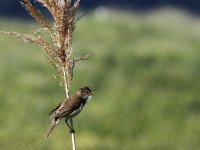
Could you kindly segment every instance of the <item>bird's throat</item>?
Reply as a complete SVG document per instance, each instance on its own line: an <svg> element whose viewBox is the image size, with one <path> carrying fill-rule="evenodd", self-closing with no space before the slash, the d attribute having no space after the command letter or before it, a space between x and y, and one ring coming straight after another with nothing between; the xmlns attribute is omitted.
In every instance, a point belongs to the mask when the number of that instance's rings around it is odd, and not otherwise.
<svg viewBox="0 0 200 150"><path fill-rule="evenodd" d="M92 98L92 96L89 96L86 100L87 102L91 100Z"/></svg>

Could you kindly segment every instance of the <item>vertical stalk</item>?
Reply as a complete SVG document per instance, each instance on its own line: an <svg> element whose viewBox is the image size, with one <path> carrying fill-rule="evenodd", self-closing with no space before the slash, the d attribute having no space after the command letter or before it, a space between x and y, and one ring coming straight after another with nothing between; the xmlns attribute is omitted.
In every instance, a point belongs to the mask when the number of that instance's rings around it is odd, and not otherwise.
<svg viewBox="0 0 200 150"><path fill-rule="evenodd" d="M68 84L67 80L66 73L65 69L67 68L63 67L64 82L66 97L67 99L69 97L69 93ZM76 150L75 135L75 133L73 132L71 132L72 144L72 150ZM73 130L74 130L73 124L73 120L71 118L70 121L70 125Z"/></svg>
<svg viewBox="0 0 200 150"><path fill-rule="evenodd" d="M69 98L69 92L67 79L65 69L65 67L63 67L63 71L64 79L64 86L65 90L66 98Z"/></svg>
<svg viewBox="0 0 200 150"><path fill-rule="evenodd" d="M71 132L72 144L72 149L75 150L76 150L75 137L75 133L73 132ZM70 119L70 125L73 130L74 130L73 123L73 119Z"/></svg>

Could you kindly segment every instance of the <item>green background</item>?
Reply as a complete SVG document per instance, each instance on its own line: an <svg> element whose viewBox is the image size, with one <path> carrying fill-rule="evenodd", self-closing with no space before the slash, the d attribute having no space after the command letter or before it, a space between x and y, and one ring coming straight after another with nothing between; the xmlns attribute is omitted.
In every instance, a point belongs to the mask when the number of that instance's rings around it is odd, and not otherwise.
<svg viewBox="0 0 200 150"><path fill-rule="evenodd" d="M200 150L200 114L200 19L198 18L176 10L165 9L152 12L145 14L135 14L131 12L122 12L111 10L107 18L102 20L97 18L91 13L78 22L74 37L73 48L74 46L74 58L89 53L96 52L96 56L92 57L89 61L80 62L75 66L74 79L71 91L72 95L80 86L87 85L98 90L98 94L85 108L79 116L75 118L76 140L78 150L102 150L106 149L113 150ZM45 134L50 122L48 114L51 109L65 98L64 90L58 85L60 83L53 76L54 70L47 61L39 47L30 44L26 44L9 36L0 34L0 149L15 150L13 149L24 150L62 150L71 149L71 138L69 130L62 120L47 140ZM35 29L40 28L39 25L31 21L1 18L0 23L1 30L12 31L16 31L24 33L30 33Z"/></svg>

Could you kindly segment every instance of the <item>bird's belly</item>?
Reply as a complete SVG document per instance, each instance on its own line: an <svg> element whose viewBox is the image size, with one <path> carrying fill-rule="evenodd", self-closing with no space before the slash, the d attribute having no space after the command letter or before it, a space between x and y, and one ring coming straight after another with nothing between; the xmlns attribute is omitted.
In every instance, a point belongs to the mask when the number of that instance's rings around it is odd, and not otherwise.
<svg viewBox="0 0 200 150"><path fill-rule="evenodd" d="M70 114L70 118L74 117L80 113L81 111L82 110L77 110L75 111Z"/></svg>
<svg viewBox="0 0 200 150"><path fill-rule="evenodd" d="M69 119L74 117L78 115L82 110L81 106L80 108L74 111L68 116L66 117Z"/></svg>

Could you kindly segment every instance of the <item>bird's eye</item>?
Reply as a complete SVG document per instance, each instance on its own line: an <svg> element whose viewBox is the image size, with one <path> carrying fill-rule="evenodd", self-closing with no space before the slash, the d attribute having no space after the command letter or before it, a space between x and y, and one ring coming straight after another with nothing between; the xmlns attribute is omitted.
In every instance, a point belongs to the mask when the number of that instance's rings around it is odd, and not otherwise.
<svg viewBox="0 0 200 150"><path fill-rule="evenodd" d="M89 92L89 90L86 90L87 95Z"/></svg>

